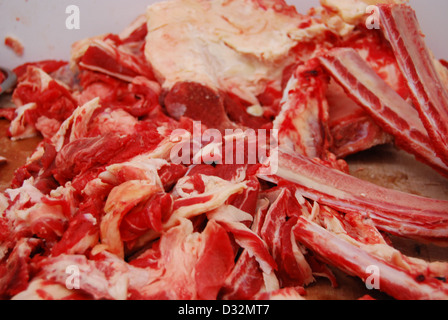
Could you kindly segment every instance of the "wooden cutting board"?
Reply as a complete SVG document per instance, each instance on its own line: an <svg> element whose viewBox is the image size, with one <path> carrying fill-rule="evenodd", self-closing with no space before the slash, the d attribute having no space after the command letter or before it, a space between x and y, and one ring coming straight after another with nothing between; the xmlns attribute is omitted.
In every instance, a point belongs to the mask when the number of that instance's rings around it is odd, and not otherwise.
<svg viewBox="0 0 448 320"><path fill-rule="evenodd" d="M4 120L0 120L0 156L7 158L7 164L0 164L0 191L3 191L8 188L13 177L14 171L19 167L25 164L26 160L36 148L42 138L37 137L21 141L12 142L8 137L7 134L9 126L9 121ZM9 95L2 95L0 98L0 108L14 107L13 103L12 103Z"/></svg>
<svg viewBox="0 0 448 320"><path fill-rule="evenodd" d="M411 156L404 152L397 150L393 146L387 145L374 148L368 151L347 158L352 175L388 188L395 189L418 195L440 199L448 200L448 181L430 168L418 162ZM366 294L378 299L389 299L389 297L379 292L366 289L365 284L358 278L348 276L334 268L333 269L340 285L336 288L332 287L328 280L322 279L307 288L307 299L318 300L328 299L335 300L349 300L358 299ZM42 139L38 137L12 143L6 134L10 122L0 119L0 155L8 159L7 163L0 166L0 192L9 187L15 170L24 164ZM448 261L448 249L417 243L413 241L392 237L393 244L405 254L410 256L422 258L428 261ZM8 97L1 97L0 106L10 104Z"/></svg>

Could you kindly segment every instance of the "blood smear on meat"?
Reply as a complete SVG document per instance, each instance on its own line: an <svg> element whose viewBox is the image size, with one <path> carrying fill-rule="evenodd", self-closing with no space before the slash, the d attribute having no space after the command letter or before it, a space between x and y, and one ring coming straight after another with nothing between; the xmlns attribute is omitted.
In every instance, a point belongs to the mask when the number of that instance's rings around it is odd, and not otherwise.
<svg viewBox="0 0 448 320"><path fill-rule="evenodd" d="M13 50L16 55L20 57L23 56L24 51L24 47L22 43L16 38L15 37L7 36L4 41L5 46L6 46Z"/></svg>

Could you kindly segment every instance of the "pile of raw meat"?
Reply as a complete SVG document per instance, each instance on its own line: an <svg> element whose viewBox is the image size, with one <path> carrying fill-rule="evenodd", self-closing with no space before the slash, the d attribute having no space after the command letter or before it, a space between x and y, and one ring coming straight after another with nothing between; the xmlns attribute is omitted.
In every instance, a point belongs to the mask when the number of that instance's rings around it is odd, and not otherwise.
<svg viewBox="0 0 448 320"><path fill-rule="evenodd" d="M69 61L44 61L29 63L14 69L19 79L11 98L17 107L1 113L11 121L9 136L15 140L41 135L43 140L24 166L16 171L10 188L0 195L0 298L9 299L307 299L306 288L323 276L336 286L335 268L369 282L375 274L376 288L396 299L448 299L448 264L408 257L391 246L391 235L443 246L448 245L448 202L388 190L350 176L345 157L381 144L393 143L448 178L448 70L445 62L436 60L426 45L414 11L403 1L382 1L369 14L366 0L325 1L305 15L280 0L171 0L152 5L121 34L106 34L74 43Z"/></svg>

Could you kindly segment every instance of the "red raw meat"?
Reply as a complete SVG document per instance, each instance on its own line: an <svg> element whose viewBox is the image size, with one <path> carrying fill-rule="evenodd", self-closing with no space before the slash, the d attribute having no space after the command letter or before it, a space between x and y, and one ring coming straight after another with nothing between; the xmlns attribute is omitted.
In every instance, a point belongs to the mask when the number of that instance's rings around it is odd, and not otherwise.
<svg viewBox="0 0 448 320"><path fill-rule="evenodd" d="M31 67L36 67L44 71L45 73L50 74L57 71L58 70L63 67L68 65L68 61L52 60L42 60L42 61L26 63L17 67L13 70L14 72L17 76L19 80L24 76L26 75L28 67L33 66Z"/></svg>
<svg viewBox="0 0 448 320"><path fill-rule="evenodd" d="M31 255L36 248L40 245L41 241L37 239L30 239L24 238L19 241L5 263L0 266L0 287L1 297L6 297L14 295L24 290L28 285L30 279L31 267L30 263L31 259Z"/></svg>
<svg viewBox="0 0 448 320"><path fill-rule="evenodd" d="M200 122L208 128L214 128L224 132L225 129L231 129L236 127L229 119L225 111L224 102L220 94L209 88L198 83L190 82L182 82L175 85L164 97L164 105L169 115L178 120L182 117L187 117Z"/></svg>
<svg viewBox="0 0 448 320"><path fill-rule="evenodd" d="M150 79L154 79L154 78L151 68L143 61L141 61L134 56L123 51L106 42L106 41L97 40L92 43L84 54L79 65L81 67L90 70L100 72L125 81L132 81L133 78L137 76L144 76Z"/></svg>
<svg viewBox="0 0 448 320"><path fill-rule="evenodd" d="M396 299L447 299L448 264L409 257L395 248L389 234L439 245L448 244L448 202L389 190L353 177L344 157L382 143L394 143L448 177L446 150L446 83L448 74L441 63L432 59L424 44L412 9L402 5L379 5L384 33L345 21L345 13L323 6L303 16L282 0L238 0L220 1L173 0L152 6L119 34L106 34L74 43L70 62L47 60L25 64L14 69L19 79L12 96L17 108L2 110L0 116L10 119L11 139L23 139L39 133L45 138L15 174L10 188L0 194L0 299L166 300L224 300L307 299L307 288L324 276L335 289L340 283L334 268L368 282L368 267L377 266L381 272L379 289ZM157 10L174 10L174 20L167 24L166 16L154 16ZM185 16L190 10L199 10L202 15ZM235 6L245 12L230 12Z"/></svg>

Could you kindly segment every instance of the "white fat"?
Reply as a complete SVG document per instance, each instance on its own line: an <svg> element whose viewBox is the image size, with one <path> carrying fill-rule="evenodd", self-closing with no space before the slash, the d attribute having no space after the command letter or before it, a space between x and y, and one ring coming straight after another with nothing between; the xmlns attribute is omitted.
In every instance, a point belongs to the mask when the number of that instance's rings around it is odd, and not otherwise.
<svg viewBox="0 0 448 320"><path fill-rule="evenodd" d="M213 219L218 221L239 222L251 222L253 221L253 217L249 214L233 206L229 205L224 205L208 214L207 216L209 219Z"/></svg>
<svg viewBox="0 0 448 320"><path fill-rule="evenodd" d="M5 192L13 202L20 194L20 202L23 203L30 201L33 203L39 203L43 195L38 189L33 186L34 181L33 177L29 179L24 181L23 185L21 187L14 189L7 189Z"/></svg>
<svg viewBox="0 0 448 320"><path fill-rule="evenodd" d="M106 168L106 171L100 174L98 177L104 181L112 181L116 180L116 177L122 169L135 169L139 171L141 176L140 177L141 180L146 180L153 184L162 187L162 184L159 176L158 175L158 170L168 163L165 159L155 159L149 158L144 155L140 155L127 162L111 165Z"/></svg>
<svg viewBox="0 0 448 320"><path fill-rule="evenodd" d="M298 244L297 244L294 232L291 232L290 239L292 247L292 250L294 257L295 260L300 267L301 270L303 270L303 273L308 275L308 276L305 280L305 285L309 285L311 283L315 281L315 280L312 274L313 273L311 268L304 255L305 253L306 255L306 250L301 244L300 248Z"/></svg>
<svg viewBox="0 0 448 320"><path fill-rule="evenodd" d="M101 107L99 98L95 98L82 106L78 108L74 111L72 116L73 120L72 130L70 136L70 142L83 137L86 133L88 124L90 121L95 110Z"/></svg>
<svg viewBox="0 0 448 320"><path fill-rule="evenodd" d="M278 290L280 287L279 282L274 272L272 272L268 274L267 273L263 273L264 287L265 292L270 292Z"/></svg>
<svg viewBox="0 0 448 320"><path fill-rule="evenodd" d="M18 107L15 112L16 116L10 124L9 130L11 134L11 140L16 141L33 137L37 135L36 129L32 126L26 123L25 114L26 110L27 111L33 110L37 108L37 103L31 103Z"/></svg>
<svg viewBox="0 0 448 320"><path fill-rule="evenodd" d="M89 214L84 214L84 218L88 221L92 223L93 225L97 225L97 220L92 214L88 213Z"/></svg>
<svg viewBox="0 0 448 320"><path fill-rule="evenodd" d="M306 204L306 200L300 192L301 191L297 190L295 192L295 197L296 199L300 205L304 205Z"/></svg>
<svg viewBox="0 0 448 320"><path fill-rule="evenodd" d="M282 71L291 61L289 55L290 51L300 40L308 40L323 31L323 25L302 29L297 28L301 21L301 15L289 15L274 11L261 9L252 1L232 1L216 0L212 1L192 0L174 0L158 3L150 6L147 11L148 27L147 44L145 54L147 59L154 68L156 75L165 88L170 88L176 83L182 81L195 81L213 88L231 92L251 103L257 104L256 96L262 92L268 82L275 82L280 85Z"/></svg>
<svg viewBox="0 0 448 320"><path fill-rule="evenodd" d="M320 0L321 4L326 7L330 8L340 16L344 22L354 25L362 23L366 16L368 6L380 4L384 3L388 4L397 3L399 4L404 3L408 3L408 0Z"/></svg>
<svg viewBox="0 0 448 320"><path fill-rule="evenodd" d="M45 297L49 296L53 299L62 299L68 297L74 293L61 284L51 283L49 281L42 279L35 279L30 282L28 288L25 290L12 297L12 300L44 300L41 293L45 293Z"/></svg>
<svg viewBox="0 0 448 320"><path fill-rule="evenodd" d="M260 105L256 104L258 105L254 105L247 108L247 113L248 113L253 116L260 117L262 116L264 112L263 108Z"/></svg>

